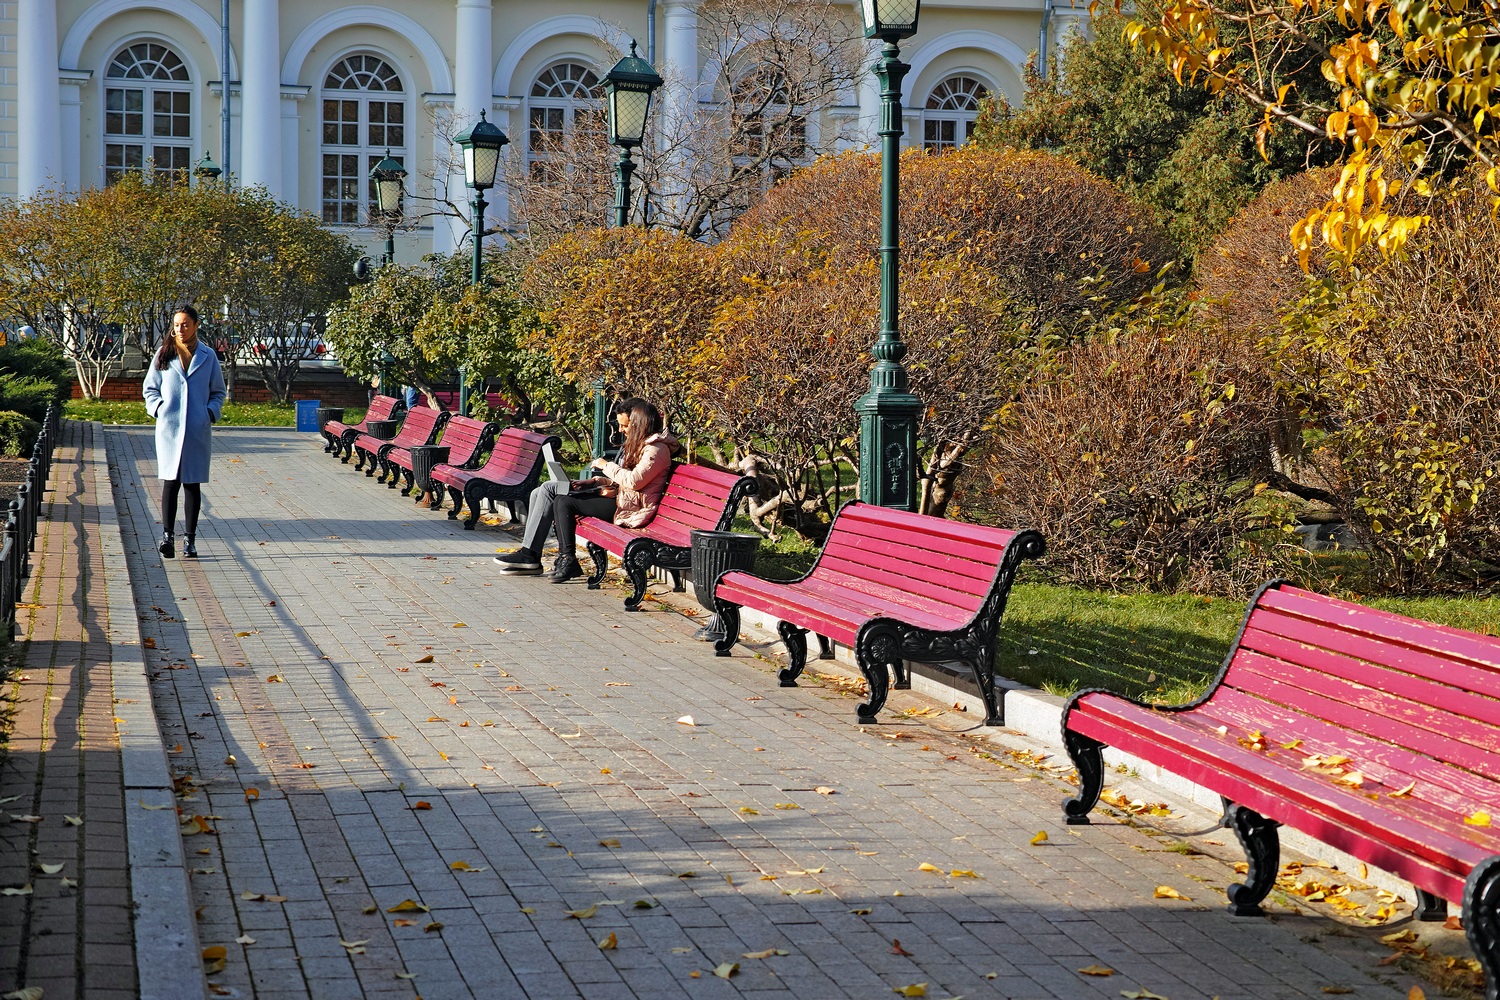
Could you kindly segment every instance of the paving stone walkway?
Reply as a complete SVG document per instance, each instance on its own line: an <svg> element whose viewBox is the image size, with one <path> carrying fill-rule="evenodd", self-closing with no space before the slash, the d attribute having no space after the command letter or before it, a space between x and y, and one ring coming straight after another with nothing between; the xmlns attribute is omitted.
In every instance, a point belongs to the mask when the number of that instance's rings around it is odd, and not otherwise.
<svg viewBox="0 0 1500 1000"><path fill-rule="evenodd" d="M493 527L468 532L325 456L310 435L263 429L220 429L197 561L159 559L151 430L69 427L70 458L59 456L59 484L100 462L104 437L151 695L187 827L179 857L191 880L180 906L203 948L223 947L207 995L265 998L695 998L778 993L800 998L873 997L925 982L927 997L1078 1000L1128 995L1235 1000L1326 997L1325 986L1353 988L1361 999L1407 995L1365 952L1310 944L1306 920L1235 920L1222 911L1222 887L1234 874L1221 860L1177 853L1126 825L1062 826L1060 774L1006 751L964 717L896 692L891 723L857 728L850 696L836 685L778 689L771 664L744 651L724 660L690 638L696 623L657 602L627 615L616 590L498 577L488 559L513 540ZM158 800L112 789L107 697L75 681L71 690L100 754L84 753L80 828L34 828L83 838ZM88 946L93 906L71 969L92 970L91 953L125 966L118 895L100 895L99 944ZM36 985L41 951L5 898L0 910L0 977L17 961ZM86 523L68 529L96 563L39 576L39 586L94 606L94 584L62 581L100 572ZM0 790L20 786L39 765L20 754ZM45 997L99 996L59 976ZM112 646L90 639L80 661L107 664ZM154 967L143 952L140 992L152 994ZM1190 900L1152 898L1156 885L1172 885ZM48 750L46 770L81 766ZM69 896L76 936L85 904ZM1079 974L1090 965L1116 970L1105 978ZM102 974L129 993L125 972ZM25 808L62 810L50 797Z"/></svg>

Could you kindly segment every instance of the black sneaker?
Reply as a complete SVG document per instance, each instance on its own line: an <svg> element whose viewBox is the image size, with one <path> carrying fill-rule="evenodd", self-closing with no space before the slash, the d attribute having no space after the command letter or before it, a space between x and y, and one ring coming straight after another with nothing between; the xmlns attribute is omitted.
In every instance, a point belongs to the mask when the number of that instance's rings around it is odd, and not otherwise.
<svg viewBox="0 0 1500 1000"><path fill-rule="evenodd" d="M161 542L158 547L159 553L165 558L175 558L175 552L174 539L172 533L164 533Z"/></svg>
<svg viewBox="0 0 1500 1000"><path fill-rule="evenodd" d="M539 574L542 568L538 557L525 548L521 548L512 552L494 557L493 562L499 566L504 573L519 574Z"/></svg>
<svg viewBox="0 0 1500 1000"><path fill-rule="evenodd" d="M576 558L566 558L560 557L554 565L548 576L549 581L553 583L562 583L585 576L581 566Z"/></svg>

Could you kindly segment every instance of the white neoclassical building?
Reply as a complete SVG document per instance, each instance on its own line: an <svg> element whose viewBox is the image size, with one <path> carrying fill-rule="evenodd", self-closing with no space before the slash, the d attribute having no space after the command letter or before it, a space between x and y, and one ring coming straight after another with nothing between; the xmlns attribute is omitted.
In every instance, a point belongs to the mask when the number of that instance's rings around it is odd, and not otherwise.
<svg viewBox="0 0 1500 1000"><path fill-rule="evenodd" d="M107 184L123 170L186 168L208 153L223 161L222 80L230 79L229 163L234 176L368 240L369 167L389 149L420 185L450 160L447 141L433 123L443 115L468 123L482 110L512 137L521 156L540 134L565 134L579 113L598 105L598 82L632 38L667 78L690 81L699 102L713 102L717 85L699 26L705 0L414 0L344 4L335 0L230 0L226 70L220 0L0 0L0 197L24 198L47 189L76 191ZM1030 51L1052 49L1084 13L1082 0L924 0L919 33L902 46L911 68L903 87L908 141L938 148L963 143L985 91L1003 92L1015 103L1022 97L1022 72ZM847 135L874 139L880 97L869 74L837 109ZM398 257L453 249L460 232L441 222L402 234ZM680 102L663 102L662 114L680 113ZM851 35L857 16L848 9Z"/></svg>

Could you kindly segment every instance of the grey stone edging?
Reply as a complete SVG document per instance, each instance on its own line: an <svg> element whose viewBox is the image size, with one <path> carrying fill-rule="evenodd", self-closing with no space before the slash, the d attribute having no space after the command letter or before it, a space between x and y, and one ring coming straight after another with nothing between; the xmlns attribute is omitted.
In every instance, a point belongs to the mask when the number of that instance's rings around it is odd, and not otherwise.
<svg viewBox="0 0 1500 1000"><path fill-rule="evenodd" d="M1204 787L1122 751L1106 747L1104 754L1106 766L1116 771L1131 798L1159 798L1180 807L1189 806L1195 816L1210 822L1222 812L1221 798ZM1044 745L1056 755L1065 755L1061 734L1061 714L1066 699L997 677L996 692L1001 697L1005 722L1002 729L1016 732ZM1410 903L1414 898L1412 885L1398 875L1376 868L1299 831L1283 826L1279 831L1282 849L1353 875L1364 882L1397 895ZM984 702L963 688L911 671L911 690L947 705L959 705L977 720L984 718ZM762 640L778 646L777 618L746 608L741 611L741 632L754 629ZM817 646L810 643L808 670L815 670L833 663L857 677L861 676L851 649L835 643L833 661L817 660ZM687 595L697 601L690 574L683 573ZM659 570L655 578L670 583L670 576ZM1131 792L1136 785L1148 786Z"/></svg>
<svg viewBox="0 0 1500 1000"><path fill-rule="evenodd" d="M150 689L110 471L104 424L94 421L94 433L100 460L93 461L100 515L97 537L102 550L115 710L121 749L129 878L134 907L134 941L141 1000L176 1000L207 995L170 771ZM143 805L167 807L146 810Z"/></svg>

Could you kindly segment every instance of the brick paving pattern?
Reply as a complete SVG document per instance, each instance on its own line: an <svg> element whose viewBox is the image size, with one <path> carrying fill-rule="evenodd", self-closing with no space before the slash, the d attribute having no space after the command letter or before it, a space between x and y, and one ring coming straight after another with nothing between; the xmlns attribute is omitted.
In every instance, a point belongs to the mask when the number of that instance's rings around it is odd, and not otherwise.
<svg viewBox="0 0 1500 1000"><path fill-rule="evenodd" d="M923 982L929 997L1102 998L1142 989L1173 1000L1325 997L1323 986L1351 986L1361 998L1404 998L1382 969L1300 939L1297 924L1229 918L1220 893L1233 873L1218 859L1174 853L1135 829L1106 822L1082 830L1060 824L1061 779L1010 759L960 714L900 716L924 702L898 691L889 724L857 728L851 696L834 686L778 689L770 665L741 651L725 660L690 638L696 623L651 601L645 613L624 613L619 592L497 576L489 556L515 542L492 527L468 533L323 455L311 435L256 429L219 430L197 561L159 559L151 431L125 427L105 432L152 695L190 833L181 840L201 945L227 949L207 995L271 998L695 998L778 993L801 998L871 997ZM83 833L123 803L102 787ZM0 923L6 960L30 938ZM1160 884L1176 886L1190 901L1151 898ZM1097 963L1117 971L1095 979L1076 970ZM713 974L722 963L739 963L731 979Z"/></svg>
<svg viewBox="0 0 1500 1000"><path fill-rule="evenodd" d="M85 996L101 1000L136 996L136 969L127 870L122 759L115 719L112 650L102 609L107 573L104 550L97 542L102 503L113 506L103 471L104 454L96 425L68 422L57 450L50 490L45 494L24 605L18 610L18 638L28 640L18 672L5 687L13 733L0 777L0 885L13 890L30 886L30 894L0 895L0 993L24 985L42 988L47 1000ZM50 874L40 866L61 864L62 869Z"/></svg>

